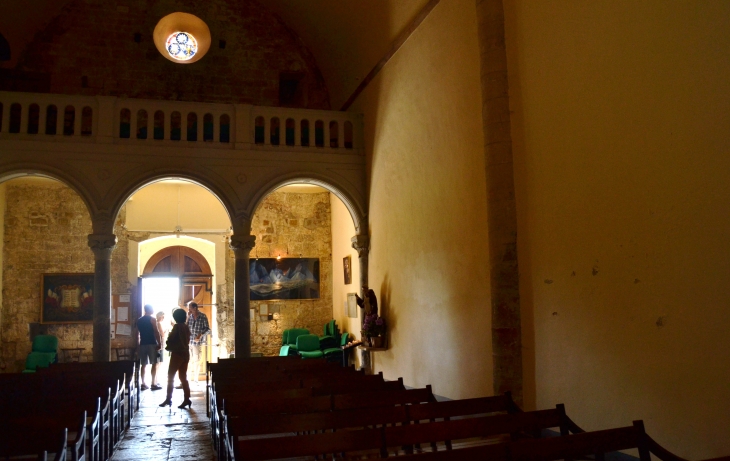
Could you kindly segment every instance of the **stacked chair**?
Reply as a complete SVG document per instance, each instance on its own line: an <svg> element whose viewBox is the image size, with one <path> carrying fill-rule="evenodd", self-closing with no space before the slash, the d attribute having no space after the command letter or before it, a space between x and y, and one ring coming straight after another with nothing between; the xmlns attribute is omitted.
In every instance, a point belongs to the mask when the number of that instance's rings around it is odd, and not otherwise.
<svg viewBox="0 0 730 461"><path fill-rule="evenodd" d="M605 460L611 452L637 448L640 461L649 461L652 454L663 461L685 461L660 446L645 431L641 421L619 428L586 433L568 417L562 404L546 410L523 412L513 401L509 393L497 396L437 402L429 386L418 389L405 389L402 381L385 381L381 375L366 375L349 367L340 367L323 360L299 360L293 357L263 357L265 358L227 359L208 365L209 387L208 404L213 442L221 461L252 461L282 459L364 459L397 457L405 461L445 461L486 460L502 461Z"/></svg>
<svg viewBox="0 0 730 461"><path fill-rule="evenodd" d="M320 358L324 358L331 362L343 363L342 359L343 355L341 347L345 345L349 337L347 333L341 333L334 319L324 324L324 335L318 336L310 333L308 329L303 329L297 328L284 330L282 338L282 345L280 351L279 356L298 356L305 359Z"/></svg>
<svg viewBox="0 0 730 461"><path fill-rule="evenodd" d="M0 459L30 457L48 460L48 453L54 453L56 461L72 460L77 461L105 461L110 459L125 430L129 427L139 402L138 371L134 362L130 361L98 362L55 364L31 374L17 373L0 374L0 415Z"/></svg>
<svg viewBox="0 0 730 461"><path fill-rule="evenodd" d="M284 330L282 338L282 346L280 350L280 356L298 356L297 343L297 339L299 336L309 334L309 329L302 329L296 328L294 329L290 329Z"/></svg>
<svg viewBox="0 0 730 461"><path fill-rule="evenodd" d="M39 368L47 368L50 364L58 362L58 338L51 335L38 335L33 339L32 346L32 350L28 355L26 359L26 368L22 373L34 373Z"/></svg>

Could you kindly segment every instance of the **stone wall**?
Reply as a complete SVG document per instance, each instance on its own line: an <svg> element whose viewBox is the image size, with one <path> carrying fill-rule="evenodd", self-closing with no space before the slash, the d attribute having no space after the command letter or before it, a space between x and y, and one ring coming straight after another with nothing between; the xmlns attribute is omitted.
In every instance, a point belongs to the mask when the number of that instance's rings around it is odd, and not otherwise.
<svg viewBox="0 0 730 461"><path fill-rule="evenodd" d="M322 77L312 54L298 37L275 15L255 1L213 0L202 2L190 0L126 0L119 2L100 0L74 0L64 7L61 13L39 32L21 55L16 70L18 84L27 91L33 90L26 87L31 75L42 84L34 91L69 94L118 96L136 98L252 104L274 106L279 105L279 84L282 74L299 81L296 97L286 105L329 110L329 97ZM210 50L200 61L189 65L174 64L159 53L152 40L152 31L162 17L176 11L189 12L201 18L210 28L212 39Z"/></svg>
<svg viewBox="0 0 730 461"><path fill-rule="evenodd" d="M293 328L306 328L315 334L322 335L324 323L332 319L332 247L330 193L295 193L273 192L259 206L252 220L252 234L256 236L256 247L251 252L252 260L257 257L315 257L320 259L320 298L311 300L264 301L251 301L251 307L254 312L251 321L251 336L252 352L262 352L266 355L277 355L281 345L281 337L284 329ZM258 315L259 307L262 303L268 305L269 309L274 315L274 321ZM234 280L233 272L228 272L236 263L230 250L227 259L227 280ZM232 327L232 310L225 314L230 318ZM232 290L226 293L232 296Z"/></svg>
<svg viewBox="0 0 730 461"><path fill-rule="evenodd" d="M3 312L1 328L0 358L7 372L21 371L24 367L25 359L31 348L29 324L40 323L40 282L42 273L81 273L94 271L94 257L88 246L87 237L91 232L91 221L85 205L79 196L71 189L59 182L32 180L10 180L6 187L5 233L3 255ZM85 347L82 360L91 360L92 336L92 324L52 324L40 326L40 331L59 337L59 347ZM112 265L112 278L113 292L129 292L129 285L126 279L126 239L122 236L113 254ZM119 216L115 231L118 235L124 216L124 211Z"/></svg>

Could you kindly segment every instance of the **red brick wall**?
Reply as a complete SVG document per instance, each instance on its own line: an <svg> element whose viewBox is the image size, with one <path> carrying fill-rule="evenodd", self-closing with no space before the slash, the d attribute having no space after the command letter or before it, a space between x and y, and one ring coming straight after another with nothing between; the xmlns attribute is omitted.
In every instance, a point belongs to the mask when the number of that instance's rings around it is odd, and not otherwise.
<svg viewBox="0 0 730 461"><path fill-rule="evenodd" d="M329 109L329 97L321 74L311 53L298 37L276 16L259 3L251 0L176 0L124 0L113 2L102 0L73 0L34 39L19 58L18 70L50 74L50 93L123 96L135 98L255 104L279 106L279 76L281 72L300 73L304 75L302 107ZM152 32L160 18L175 11L189 12L203 19L211 30L212 40L211 49L199 62L187 65L173 63L159 54L152 40ZM219 40L226 40L225 49L219 49ZM135 33L141 34L141 42L134 42ZM87 80L87 87L83 87L82 80Z"/></svg>

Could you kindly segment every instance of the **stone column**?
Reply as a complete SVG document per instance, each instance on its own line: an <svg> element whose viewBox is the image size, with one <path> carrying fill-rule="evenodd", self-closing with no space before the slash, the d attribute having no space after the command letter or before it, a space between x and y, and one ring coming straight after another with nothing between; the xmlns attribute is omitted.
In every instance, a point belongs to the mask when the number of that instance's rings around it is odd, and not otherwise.
<svg viewBox="0 0 730 461"><path fill-rule="evenodd" d="M368 266L369 244L369 235L357 235L351 238L352 248L358 252L358 259L360 271L360 295L363 300L367 293L364 287L368 287ZM362 350L361 359L362 366L368 373L372 373L372 364L369 350ZM360 322L362 327L364 319L364 309L360 308Z"/></svg>
<svg viewBox="0 0 730 461"><path fill-rule="evenodd" d="M480 53L483 125L488 207L488 235L489 245L494 387L495 396L509 390L518 403L522 402L523 381L519 279L517 252L517 228L508 83L503 0L476 0Z"/></svg>
<svg viewBox="0 0 730 461"><path fill-rule="evenodd" d="M111 280L111 264L112 252L116 246L117 238L112 232L108 234L89 234L88 243L94 254L95 260L94 293L93 332L93 361L98 362L110 362L110 347L111 343L110 334L110 314L112 305Z"/></svg>
<svg viewBox="0 0 730 461"><path fill-rule="evenodd" d="M242 358L250 357L251 349L250 302L250 274L249 270L250 251L255 245L255 236L251 235L238 235L234 234L231 238L230 247L234 252L235 258L234 308L235 336L235 358Z"/></svg>

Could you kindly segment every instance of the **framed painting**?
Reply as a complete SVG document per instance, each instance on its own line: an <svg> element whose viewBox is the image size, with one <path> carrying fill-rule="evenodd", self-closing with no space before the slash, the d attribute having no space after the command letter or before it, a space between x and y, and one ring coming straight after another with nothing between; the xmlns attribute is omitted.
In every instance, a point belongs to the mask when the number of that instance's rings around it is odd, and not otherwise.
<svg viewBox="0 0 730 461"><path fill-rule="evenodd" d="M316 299L320 298L320 271L319 258L259 258L250 260L250 300L289 300Z"/></svg>
<svg viewBox="0 0 730 461"><path fill-rule="evenodd" d="M351 255L349 255L343 258L344 281L344 285L348 285L352 283Z"/></svg>
<svg viewBox="0 0 730 461"><path fill-rule="evenodd" d="M93 295L94 273L56 274L41 274L41 323L47 324L52 323L93 323Z"/></svg>

